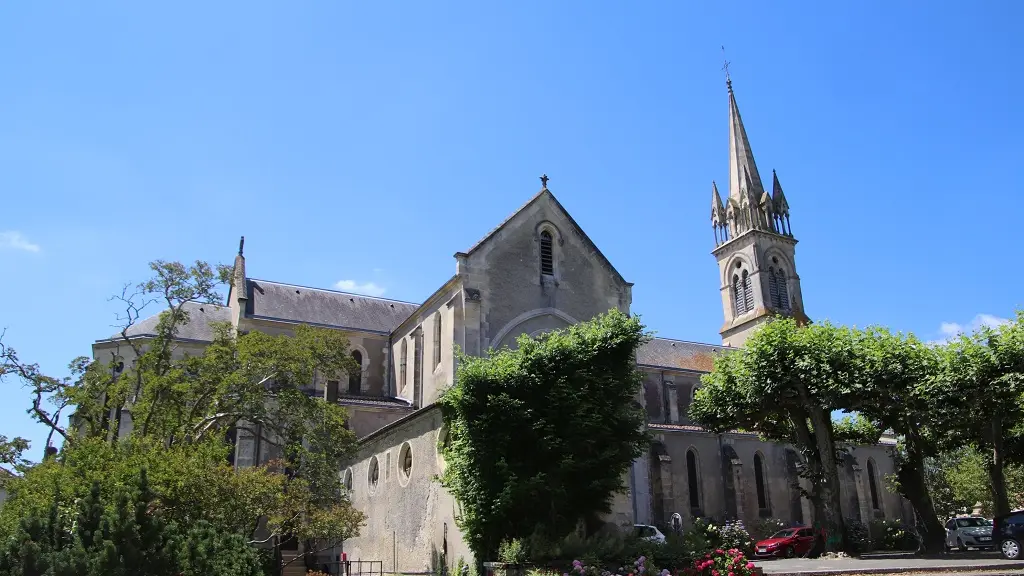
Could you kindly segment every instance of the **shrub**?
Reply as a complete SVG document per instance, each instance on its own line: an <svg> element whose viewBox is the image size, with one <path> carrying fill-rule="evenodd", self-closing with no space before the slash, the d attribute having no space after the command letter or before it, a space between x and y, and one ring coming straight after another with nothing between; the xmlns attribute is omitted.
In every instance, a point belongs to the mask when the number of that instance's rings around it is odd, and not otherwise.
<svg viewBox="0 0 1024 576"><path fill-rule="evenodd" d="M685 572L695 576L737 576L753 576L755 568L753 563L749 562L741 550L733 548L728 550L717 549L694 562L693 567Z"/></svg>
<svg viewBox="0 0 1024 576"><path fill-rule="evenodd" d="M746 529L741 521L727 522L720 528L721 540L721 548L730 549L737 549L745 553L751 552L754 544L754 540Z"/></svg>
<svg viewBox="0 0 1024 576"><path fill-rule="evenodd" d="M892 551L915 550L919 544L918 536L914 529L906 526L897 520L876 520L871 522L870 531L872 537L873 549L881 551Z"/></svg>
<svg viewBox="0 0 1024 576"><path fill-rule="evenodd" d="M751 531L751 536L756 540L761 540L766 539L787 526L782 520L775 518L762 518L756 523Z"/></svg>
<svg viewBox="0 0 1024 576"><path fill-rule="evenodd" d="M872 544L868 527L864 523L857 519L847 518L845 522L846 531L854 552L859 553L869 552L872 548Z"/></svg>
<svg viewBox="0 0 1024 576"><path fill-rule="evenodd" d="M510 564L524 564L527 558L526 549L522 541L517 538L509 540L502 540L499 545L498 551L499 561Z"/></svg>

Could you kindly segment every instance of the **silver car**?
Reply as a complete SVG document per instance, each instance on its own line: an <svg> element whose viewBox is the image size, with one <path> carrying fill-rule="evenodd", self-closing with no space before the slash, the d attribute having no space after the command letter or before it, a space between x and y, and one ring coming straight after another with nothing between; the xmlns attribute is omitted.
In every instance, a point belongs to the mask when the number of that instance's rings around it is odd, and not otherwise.
<svg viewBox="0 0 1024 576"><path fill-rule="evenodd" d="M972 548L986 549L993 547L993 540L992 535L993 525L992 521L981 517L974 516L968 517L955 518L948 520L945 526L946 530L946 540L945 544L947 549L957 548L962 551Z"/></svg>

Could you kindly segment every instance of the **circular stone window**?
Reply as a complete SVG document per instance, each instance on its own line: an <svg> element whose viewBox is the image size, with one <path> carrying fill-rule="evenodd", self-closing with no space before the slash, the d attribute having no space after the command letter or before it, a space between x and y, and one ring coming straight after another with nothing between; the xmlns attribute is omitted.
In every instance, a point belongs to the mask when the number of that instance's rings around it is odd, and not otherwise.
<svg viewBox="0 0 1024 576"><path fill-rule="evenodd" d="M410 480L413 467L413 456L411 446L407 441L401 447L398 460L399 470L399 481L402 486L406 486Z"/></svg>
<svg viewBox="0 0 1024 576"><path fill-rule="evenodd" d="M442 425L437 434L437 440L435 445L436 451L436 459L438 468L441 473L445 470L444 451L448 443L448 425Z"/></svg>
<svg viewBox="0 0 1024 576"><path fill-rule="evenodd" d="M375 492L378 484L380 473L379 461L377 457L373 456L370 461L368 469L368 483L371 494Z"/></svg>
<svg viewBox="0 0 1024 576"><path fill-rule="evenodd" d="M346 491L350 494L353 492L353 473L351 468L347 468L343 473L343 484Z"/></svg>

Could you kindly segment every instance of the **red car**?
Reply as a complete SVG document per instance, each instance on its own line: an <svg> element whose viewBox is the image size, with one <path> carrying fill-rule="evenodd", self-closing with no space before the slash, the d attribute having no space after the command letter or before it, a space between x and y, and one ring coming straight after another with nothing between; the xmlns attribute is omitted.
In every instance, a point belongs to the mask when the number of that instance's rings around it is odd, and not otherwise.
<svg viewBox="0 0 1024 576"><path fill-rule="evenodd" d="M769 538L756 542L754 549L756 557L791 557L804 555L814 546L814 537L812 528L806 527L794 527L778 531Z"/></svg>

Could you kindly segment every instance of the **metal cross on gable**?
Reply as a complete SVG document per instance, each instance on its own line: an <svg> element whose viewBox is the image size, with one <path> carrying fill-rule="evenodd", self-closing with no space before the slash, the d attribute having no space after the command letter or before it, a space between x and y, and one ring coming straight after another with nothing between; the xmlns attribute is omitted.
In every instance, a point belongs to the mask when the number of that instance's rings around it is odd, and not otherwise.
<svg viewBox="0 0 1024 576"><path fill-rule="evenodd" d="M730 63L725 57L725 50L724 45L721 48L723 53L723 57L724 63L722 69L725 73L727 83L732 81L729 74L729 67Z"/></svg>
<svg viewBox="0 0 1024 576"><path fill-rule="evenodd" d="M540 178L540 179L542 183L542 187L546 189L549 178L546 174L543 174Z"/></svg>

